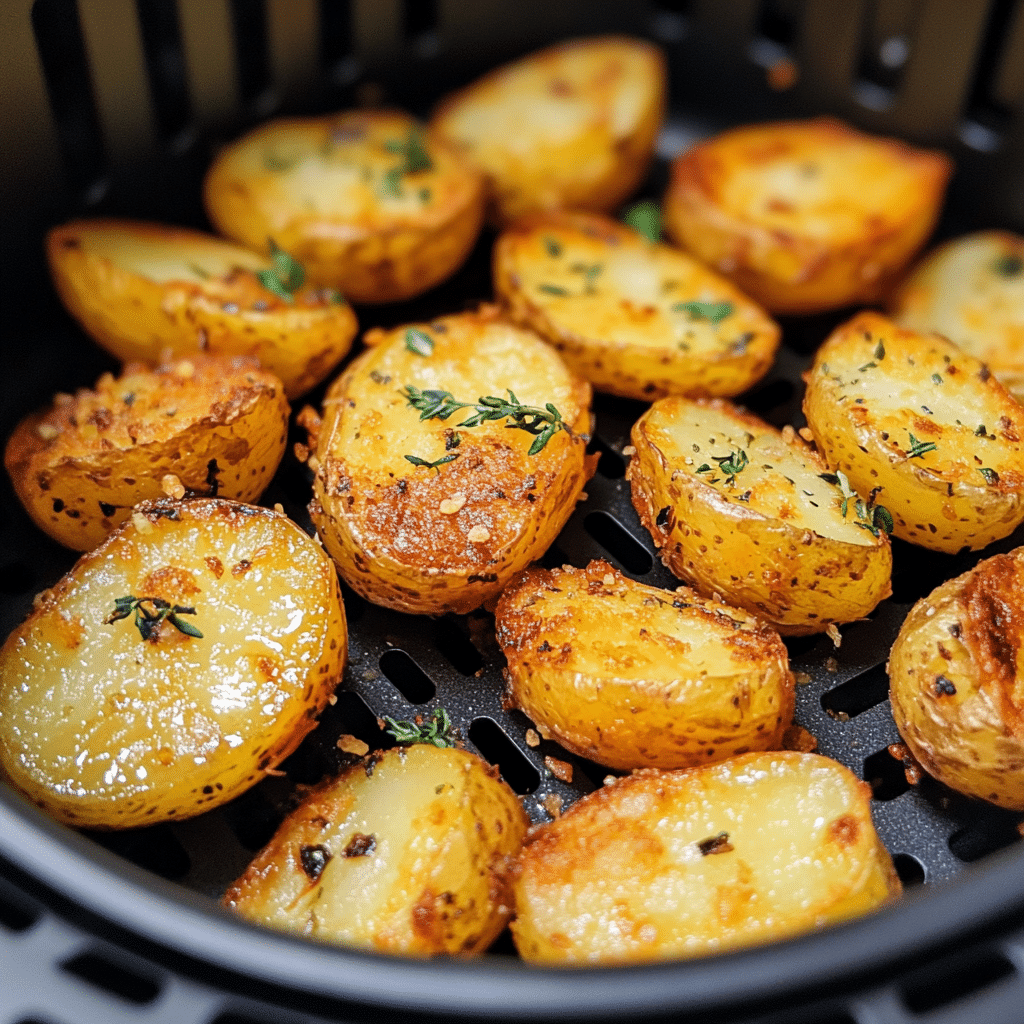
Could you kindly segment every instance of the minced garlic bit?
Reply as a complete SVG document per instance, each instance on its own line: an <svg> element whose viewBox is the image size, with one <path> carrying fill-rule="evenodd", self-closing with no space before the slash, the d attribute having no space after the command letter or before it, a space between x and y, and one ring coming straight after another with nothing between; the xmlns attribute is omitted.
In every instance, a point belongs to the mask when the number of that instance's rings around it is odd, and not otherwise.
<svg viewBox="0 0 1024 1024"><path fill-rule="evenodd" d="M833 657L826 658L825 665L826 670L830 673L834 673L838 672L838 661Z"/></svg>
<svg viewBox="0 0 1024 1024"><path fill-rule="evenodd" d="M838 649L841 645L842 638L839 630L835 623L830 623L826 629L826 633L833 642L834 646Z"/></svg>
<svg viewBox="0 0 1024 1024"><path fill-rule="evenodd" d="M627 457L631 457L636 454L636 448L631 445L626 445L622 451L622 455Z"/></svg>
<svg viewBox="0 0 1024 1024"><path fill-rule="evenodd" d="M782 427L781 435L784 441L788 443L793 443L795 436L795 431L791 424L787 424Z"/></svg>
<svg viewBox="0 0 1024 1024"><path fill-rule="evenodd" d="M474 543L480 543L488 541L491 535L489 530L483 526L479 525L472 528L468 534L468 540Z"/></svg>
<svg viewBox="0 0 1024 1024"><path fill-rule="evenodd" d="M359 756L363 756L369 751L369 747L367 743L350 734L342 734L336 742L336 747L344 752Z"/></svg>
<svg viewBox="0 0 1024 1024"><path fill-rule="evenodd" d="M276 502L273 507L276 512L280 514L285 514L285 510L283 505L279 502Z"/></svg>
<svg viewBox="0 0 1024 1024"><path fill-rule="evenodd" d="M175 372L183 378L188 379L192 378L195 373L195 366L190 360L181 360L175 367Z"/></svg>
<svg viewBox="0 0 1024 1024"><path fill-rule="evenodd" d="M132 523L140 534L146 535L153 532L153 526L147 518L141 512L133 512L131 519Z"/></svg>
<svg viewBox="0 0 1024 1024"><path fill-rule="evenodd" d="M573 768L571 764L549 756L545 756L544 761L546 768L557 778L566 783L571 783L573 779Z"/></svg>
<svg viewBox="0 0 1024 1024"><path fill-rule="evenodd" d="M534 729L530 728L526 730L525 737L525 741L529 747L534 748L538 746L541 742L539 734Z"/></svg>
<svg viewBox="0 0 1024 1024"><path fill-rule="evenodd" d="M798 431L801 438L809 443L814 443L814 435L808 427L803 427Z"/></svg>
<svg viewBox="0 0 1024 1024"><path fill-rule="evenodd" d="M448 515L455 514L465 506L467 499L466 495L460 492L452 496L441 501L439 508L441 514Z"/></svg>
<svg viewBox="0 0 1024 1024"><path fill-rule="evenodd" d="M328 698L328 704L332 706L336 705L338 700L336 694L331 694Z"/></svg>
<svg viewBox="0 0 1024 1024"><path fill-rule="evenodd" d="M37 426L37 434L44 440L51 440L57 437L60 432L58 428L52 424L43 422Z"/></svg>
<svg viewBox="0 0 1024 1024"><path fill-rule="evenodd" d="M180 479L174 474L168 473L163 476L161 480L161 487L164 494L169 497L176 499L181 499L185 493L185 488Z"/></svg>
<svg viewBox="0 0 1024 1024"><path fill-rule="evenodd" d="M545 811L553 818L557 818L561 815L563 804L563 800L561 796L557 794L548 794L543 798L542 805Z"/></svg>
<svg viewBox="0 0 1024 1024"><path fill-rule="evenodd" d="M613 586L615 582L615 577L612 573L608 573L603 576L602 583L606 586Z"/></svg>
<svg viewBox="0 0 1024 1024"><path fill-rule="evenodd" d="M797 685L805 685L811 683L811 677L808 673L801 671L794 672L794 680Z"/></svg>
<svg viewBox="0 0 1024 1024"><path fill-rule="evenodd" d="M282 770L271 768L264 769L267 776L283 777L287 774Z"/></svg>

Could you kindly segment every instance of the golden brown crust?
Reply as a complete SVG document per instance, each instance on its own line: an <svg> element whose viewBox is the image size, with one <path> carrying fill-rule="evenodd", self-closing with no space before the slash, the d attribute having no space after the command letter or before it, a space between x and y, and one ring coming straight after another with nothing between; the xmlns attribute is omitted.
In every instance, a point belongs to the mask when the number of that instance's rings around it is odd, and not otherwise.
<svg viewBox="0 0 1024 1024"><path fill-rule="evenodd" d="M78 550L91 550L128 516L137 502L170 494L211 494L242 501L255 501L271 480L285 450L289 409L280 380L243 356L232 359L198 354L150 369L138 364L128 364L119 378L104 374L94 388L57 396L52 406L23 419L7 442L4 460L18 496L38 526L60 542Z"/></svg>
<svg viewBox="0 0 1024 1024"><path fill-rule="evenodd" d="M434 133L423 135L417 121L405 112L360 110L313 118L279 119L260 126L220 152L205 181L205 201L210 218L224 234L260 252L270 238L297 258L315 281L337 287L353 302L397 301L419 294L452 275L468 254L483 223L483 188L480 176ZM400 173L410 160L402 148L414 139L413 171Z"/></svg>
<svg viewBox="0 0 1024 1024"><path fill-rule="evenodd" d="M664 206L665 227L670 236L708 264L730 277L741 289L775 313L807 313L880 299L931 232L953 164L943 154L913 148L902 142L863 134L830 117L741 127L698 144L675 160Z"/></svg>
<svg viewBox="0 0 1024 1024"><path fill-rule="evenodd" d="M536 214L518 221L498 238L493 255L495 290L515 322L535 330L562 353L568 364L600 390L647 401L668 394L733 396L752 386L770 368L781 337L778 326L730 282L672 246L652 244L627 226L597 214L565 212Z"/></svg>

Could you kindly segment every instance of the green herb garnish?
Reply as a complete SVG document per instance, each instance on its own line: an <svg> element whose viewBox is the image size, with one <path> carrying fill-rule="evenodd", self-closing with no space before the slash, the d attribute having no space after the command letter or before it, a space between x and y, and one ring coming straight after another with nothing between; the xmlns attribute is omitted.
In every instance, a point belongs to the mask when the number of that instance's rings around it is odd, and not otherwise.
<svg viewBox="0 0 1024 1024"><path fill-rule="evenodd" d="M921 458L925 454L937 450L937 444L933 442L920 442L914 435L908 431L908 435L910 443L910 448L907 454L908 459L913 458Z"/></svg>
<svg viewBox="0 0 1024 1024"><path fill-rule="evenodd" d="M542 283L537 287L540 291L548 294L560 296L566 296L570 293L562 287L546 283Z"/></svg>
<svg viewBox="0 0 1024 1024"><path fill-rule="evenodd" d="M885 357L885 350L883 341L879 340L874 350L874 358L879 361L883 360Z"/></svg>
<svg viewBox="0 0 1024 1024"><path fill-rule="evenodd" d="M852 487L846 474L839 470L835 473L819 474L819 477L828 483L839 487L842 497L840 507L841 517L846 518L850 500L854 500L854 508L857 519L855 525L869 530L873 535L878 536L880 530L884 530L887 534L891 534L894 526L892 516L885 507L874 502L874 491L869 501L862 500Z"/></svg>
<svg viewBox="0 0 1024 1024"><path fill-rule="evenodd" d="M623 216L623 222L651 241L658 242L661 236L661 212L657 203L651 200L645 200L634 204L626 210Z"/></svg>
<svg viewBox="0 0 1024 1024"><path fill-rule="evenodd" d="M576 263L569 268L573 272L583 274L585 283L585 290L587 294L594 294L594 282L603 269L601 264L590 264Z"/></svg>
<svg viewBox="0 0 1024 1024"><path fill-rule="evenodd" d="M459 453L453 453L444 456L432 462L425 460L414 455L407 454L403 456L406 460L416 466L431 469L435 469L444 464L449 463L459 457Z"/></svg>
<svg viewBox="0 0 1024 1024"><path fill-rule="evenodd" d="M937 373L933 373L931 378L934 384L940 384L944 381L941 375Z"/></svg>
<svg viewBox="0 0 1024 1024"><path fill-rule="evenodd" d="M748 456L744 450L739 449L726 456L712 456L713 460L717 462L720 471L726 474L725 482L729 485L734 485L736 475L744 469L749 463Z"/></svg>
<svg viewBox="0 0 1024 1024"><path fill-rule="evenodd" d="M457 425L461 427L476 427L484 422L511 419L507 427L522 429L536 437L527 454L534 455L541 451L560 429L572 434L556 407L550 403L543 407L522 405L511 390L507 390L508 399L492 396L480 397L476 403L458 402L449 391L434 389L421 390L410 385L399 391L410 406L420 411L420 420L437 419L446 420L459 410L470 409L474 413Z"/></svg>
<svg viewBox="0 0 1024 1024"><path fill-rule="evenodd" d="M547 254L552 258L559 258L562 253L562 247L558 240L550 236L543 236L543 241Z"/></svg>
<svg viewBox="0 0 1024 1024"><path fill-rule="evenodd" d="M673 312L686 312L691 319L696 321L705 320L716 326L723 320L734 312L734 305L730 302L712 302L690 301L675 303L672 307Z"/></svg>
<svg viewBox="0 0 1024 1024"><path fill-rule="evenodd" d="M104 624L110 624L125 618L134 613L134 624L138 629L143 640L149 640L155 637L160 623L165 619L180 632L193 638L203 638L202 631L178 616L185 614L196 615L196 608L171 604L164 599L153 597L136 597L130 594L115 599L113 612L104 620Z"/></svg>
<svg viewBox="0 0 1024 1024"><path fill-rule="evenodd" d="M424 357L428 357L432 355L434 350L434 340L426 333L416 328L408 328L405 334L405 348L409 351Z"/></svg>
<svg viewBox="0 0 1024 1024"><path fill-rule="evenodd" d="M429 719L420 724L408 721L399 721L387 716L382 717L387 726L387 730L397 742L410 744L423 743L439 747L455 747L451 734L452 724L449 716L444 707L440 707L431 714Z"/></svg>
<svg viewBox="0 0 1024 1024"><path fill-rule="evenodd" d="M256 276L262 286L288 303L294 303L293 293L303 286L305 275L303 267L293 257L283 250L270 238L268 242L273 267L259 271Z"/></svg>
<svg viewBox="0 0 1024 1024"><path fill-rule="evenodd" d="M422 131L417 127L413 127L404 141L387 141L384 148L389 152L402 157L402 162L384 173L381 183L381 193L386 196L396 197L402 195L401 180L404 175L432 169L434 164L424 143Z"/></svg>
<svg viewBox="0 0 1024 1024"><path fill-rule="evenodd" d="M983 476L987 484L992 485L996 485L999 481L999 476L997 472L991 468L983 467L978 470Z"/></svg>
<svg viewBox="0 0 1024 1024"><path fill-rule="evenodd" d="M996 260L992 265L993 272L1005 277L1014 277L1019 275L1024 269L1024 260L1021 256L1007 253L1000 256Z"/></svg>

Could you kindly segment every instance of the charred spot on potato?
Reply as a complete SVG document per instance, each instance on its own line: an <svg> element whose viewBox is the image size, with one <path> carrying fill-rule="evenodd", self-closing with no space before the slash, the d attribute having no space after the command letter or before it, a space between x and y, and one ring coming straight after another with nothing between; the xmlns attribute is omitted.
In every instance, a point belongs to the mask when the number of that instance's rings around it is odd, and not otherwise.
<svg viewBox="0 0 1024 1024"><path fill-rule="evenodd" d="M715 835L707 838L698 842L697 846L702 856L716 855L733 851L734 847L729 840L729 832L723 831Z"/></svg>
<svg viewBox="0 0 1024 1024"><path fill-rule="evenodd" d="M300 849L300 861L303 871L311 881L316 882L333 856L326 846L318 844L316 845L303 845Z"/></svg>
<svg viewBox="0 0 1024 1024"><path fill-rule="evenodd" d="M376 848L376 836L372 834L355 833L343 851L345 858L352 858L366 856L373 852Z"/></svg>

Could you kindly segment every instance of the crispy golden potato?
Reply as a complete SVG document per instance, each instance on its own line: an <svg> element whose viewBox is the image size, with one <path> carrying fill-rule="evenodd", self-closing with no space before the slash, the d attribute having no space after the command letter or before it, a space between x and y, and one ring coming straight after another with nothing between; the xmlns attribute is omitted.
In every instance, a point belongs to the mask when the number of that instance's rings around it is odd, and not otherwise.
<svg viewBox="0 0 1024 1024"><path fill-rule="evenodd" d="M633 427L631 438L635 451L627 471L634 506L670 570L705 594L759 615L786 636L825 631L829 625L862 618L891 593L891 550L885 530L884 513L855 494L790 428L782 432L722 400L702 401L668 398L655 403Z"/></svg>
<svg viewBox="0 0 1024 1024"><path fill-rule="evenodd" d="M696 145L676 159L664 205L665 229L673 239L732 280L746 293L775 313L810 313L880 299L929 235L937 218L952 165L943 154L913 148L900 141L866 135L830 118L739 127Z"/></svg>
<svg viewBox="0 0 1024 1024"><path fill-rule="evenodd" d="M315 447L312 519L347 584L370 601L403 611L428 614L465 613L498 595L510 577L543 554L567 520L597 462L585 453L591 422L589 385L569 372L557 354L533 334L500 321L493 306L475 312L446 317L435 322L367 333L368 348L329 389Z"/></svg>
<svg viewBox="0 0 1024 1024"><path fill-rule="evenodd" d="M510 700L533 720L544 738L553 738L572 752L616 769L697 767L750 751L779 748L794 711L794 686L786 648L775 630L731 607L706 600L684 587L673 594L629 580L605 562L594 561L584 570L569 567L552 571L532 567L512 582L499 599L496 612L497 639L508 661L507 690Z"/></svg>
<svg viewBox="0 0 1024 1024"><path fill-rule="evenodd" d="M523 851L515 887L517 915L511 927L518 951L526 960L542 964L627 963L696 956L779 939L867 913L901 892L899 880L870 820L870 788L841 765L816 754L750 753L717 765L674 772L645 769L584 797L560 818L534 831Z"/></svg>
<svg viewBox="0 0 1024 1024"><path fill-rule="evenodd" d="M875 493L894 518L894 535L928 549L954 553L965 547L976 550L1011 533L1024 519L1024 411L982 363L942 337L901 329L879 314L864 312L837 329L819 350L808 376L803 409L816 443L831 468L843 471L859 494Z"/></svg>
<svg viewBox="0 0 1024 1024"><path fill-rule="evenodd" d="M73 221L52 230L47 237L47 253L54 282L63 303L99 344L123 361L158 362L168 354L179 356L204 352L221 355L251 355L282 380L289 398L302 394L324 379L350 348L357 329L355 315L337 292L299 283L302 272L285 254L278 254L278 262L201 232L133 221L108 219Z"/></svg>
<svg viewBox="0 0 1024 1024"><path fill-rule="evenodd" d="M494 288L515 322L533 329L560 351L570 367L602 391L646 401L669 394L733 396L748 389L769 370L779 343L780 328L730 283L689 256L667 245L653 244L632 229L600 215L580 213L548 213L525 219L502 233L494 249Z"/></svg>
<svg viewBox="0 0 1024 1024"><path fill-rule="evenodd" d="M484 951L503 929L512 913L510 870L529 824L516 796L489 765L467 751L419 744L407 748L378 752L307 796L223 898L226 906L253 921L309 937L403 955L468 954Z"/></svg>
<svg viewBox="0 0 1024 1024"><path fill-rule="evenodd" d="M963 793L1015 810L1024 810L1024 614L1024 547L1000 554L979 563L973 570L945 583L915 605L907 617L892 648L888 665L892 712L903 740L919 763L938 780Z"/></svg>
<svg viewBox="0 0 1024 1024"><path fill-rule="evenodd" d="M899 326L920 332L934 331L943 334L967 352L987 363L994 374L1019 401L1024 401L1024 237L1006 232L988 231L959 237L934 250L916 267L895 295L891 304L892 318Z"/></svg>
<svg viewBox="0 0 1024 1024"><path fill-rule="evenodd" d="M289 409L281 382L250 359L195 355L150 369L131 363L118 378L104 373L93 390L82 389L75 395L57 395L53 405L22 420L7 443L4 462L20 500L38 526L59 542L77 550L92 550L131 513L132 506L143 500L190 492L246 501L256 500L269 483L286 448Z"/></svg>
<svg viewBox="0 0 1024 1024"><path fill-rule="evenodd" d="M62 823L88 828L127 828L196 815L223 803L249 788L293 751L311 728L341 677L346 657L346 625L335 570L320 546L280 512L214 498L145 502L94 551L83 556L65 578L39 596L30 617L10 635L0 652L0 768L15 787Z"/></svg>
<svg viewBox="0 0 1024 1024"><path fill-rule="evenodd" d="M369 303L394 301L420 294L450 276L465 260L481 228L483 216L483 179L442 140L423 133L417 120L404 112L361 110L314 118L275 120L260 126L220 152L206 176L204 196L209 217L222 233L256 250L265 251L269 237L300 261L314 281L340 288L351 301Z"/></svg>
<svg viewBox="0 0 1024 1024"><path fill-rule="evenodd" d="M664 59L658 47L637 39L609 36L562 42L499 68L441 102L431 121L431 130L465 154L486 175L490 220L503 225L533 211L566 208L609 212L632 193L645 174L664 113L666 85Z"/></svg>

